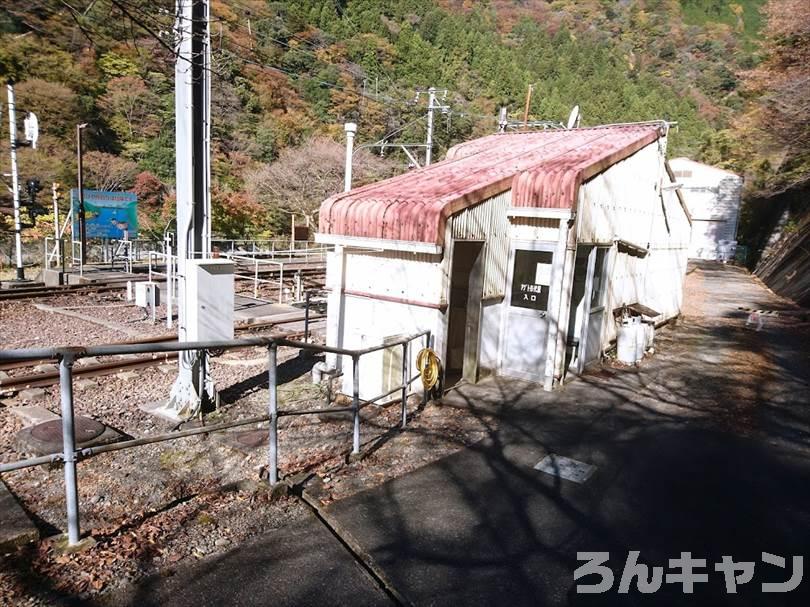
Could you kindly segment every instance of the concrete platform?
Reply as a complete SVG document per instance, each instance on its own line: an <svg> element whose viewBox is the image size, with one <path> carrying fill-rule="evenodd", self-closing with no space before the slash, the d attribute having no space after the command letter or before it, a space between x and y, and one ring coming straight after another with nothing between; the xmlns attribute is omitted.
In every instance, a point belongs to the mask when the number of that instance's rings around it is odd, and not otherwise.
<svg viewBox="0 0 810 607"><path fill-rule="evenodd" d="M234 316L235 320L248 323L256 323L288 320L303 317L304 313L303 309L293 306L285 304L270 303L266 301L236 294L234 298L235 309Z"/></svg>
<svg viewBox="0 0 810 607"><path fill-rule="evenodd" d="M4 553L24 544L37 540L39 536L39 532L14 496L8 489L4 482L0 481L0 553Z"/></svg>
<svg viewBox="0 0 810 607"><path fill-rule="evenodd" d="M18 417L23 421L24 427L34 426L45 422L59 419L59 416L40 406L18 406L7 408L8 412Z"/></svg>
<svg viewBox="0 0 810 607"><path fill-rule="evenodd" d="M65 273L58 269L45 268L42 272L42 276L45 286L50 287L60 286L65 284Z"/></svg>
<svg viewBox="0 0 810 607"><path fill-rule="evenodd" d="M40 287L44 286L44 283L28 279L22 280L12 279L14 280L0 281L0 289L5 290L23 289L35 287Z"/></svg>
<svg viewBox="0 0 810 607"><path fill-rule="evenodd" d="M104 282L113 282L140 281L148 279L148 274L142 273L129 273L120 268L111 270L108 263L102 267L94 266L85 266L82 274L77 270L65 273L64 278L65 284L92 284Z"/></svg>

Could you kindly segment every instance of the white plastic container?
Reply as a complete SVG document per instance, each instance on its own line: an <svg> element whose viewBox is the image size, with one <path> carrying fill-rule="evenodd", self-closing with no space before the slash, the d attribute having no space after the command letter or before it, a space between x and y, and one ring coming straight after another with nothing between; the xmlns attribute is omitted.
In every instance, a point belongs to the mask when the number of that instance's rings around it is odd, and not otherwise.
<svg viewBox="0 0 810 607"><path fill-rule="evenodd" d="M639 317L626 317L620 320L617 332L617 357L619 361L625 364L635 364L643 354L643 350L639 351L638 343L641 326Z"/></svg>
<svg viewBox="0 0 810 607"><path fill-rule="evenodd" d="M648 321L643 323L645 338L645 352L651 351L654 345L655 325L653 321Z"/></svg>
<svg viewBox="0 0 810 607"><path fill-rule="evenodd" d="M636 325L636 361L639 361L643 359L646 350L647 336L647 324L642 322L637 316L638 322Z"/></svg>

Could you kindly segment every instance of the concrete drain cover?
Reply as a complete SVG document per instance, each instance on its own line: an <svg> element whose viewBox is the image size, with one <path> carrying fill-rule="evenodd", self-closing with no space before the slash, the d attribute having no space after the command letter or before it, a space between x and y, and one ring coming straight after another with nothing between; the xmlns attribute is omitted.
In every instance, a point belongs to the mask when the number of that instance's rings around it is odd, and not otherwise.
<svg viewBox="0 0 810 607"><path fill-rule="evenodd" d="M596 469L596 466L584 463L564 456L553 454L549 454L534 466L534 469L544 472L555 477L559 477L576 483L583 484L588 480Z"/></svg>
<svg viewBox="0 0 810 607"><path fill-rule="evenodd" d="M76 443L84 443L92 440L102 435L106 428L103 424L95 420L81 416L74 417L74 431ZM32 427L31 432L31 436L38 441L49 442L56 442L61 443L62 439L62 420L58 419L42 423Z"/></svg>
<svg viewBox="0 0 810 607"><path fill-rule="evenodd" d="M269 430L255 430L253 431L247 431L238 433L236 437L236 442L241 446L255 448L267 444L269 439Z"/></svg>

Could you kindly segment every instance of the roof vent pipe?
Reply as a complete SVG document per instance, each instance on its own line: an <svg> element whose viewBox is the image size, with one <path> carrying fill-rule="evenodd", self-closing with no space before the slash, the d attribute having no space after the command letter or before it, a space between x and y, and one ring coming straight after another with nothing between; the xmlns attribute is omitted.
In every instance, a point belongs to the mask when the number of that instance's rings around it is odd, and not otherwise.
<svg viewBox="0 0 810 607"><path fill-rule="evenodd" d="M354 139L358 124L350 122L344 124L344 128L346 135L346 155L345 162L344 185L344 192L348 192L351 188L352 178L352 160Z"/></svg>

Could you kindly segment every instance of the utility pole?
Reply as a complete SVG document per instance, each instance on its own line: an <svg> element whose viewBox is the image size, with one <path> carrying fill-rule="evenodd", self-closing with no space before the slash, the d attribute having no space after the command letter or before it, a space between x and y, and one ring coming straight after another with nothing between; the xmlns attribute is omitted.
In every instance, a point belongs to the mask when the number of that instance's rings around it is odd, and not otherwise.
<svg viewBox="0 0 810 607"><path fill-rule="evenodd" d="M82 134L83 130L87 127L87 123L77 124L76 130L77 144L78 199L78 216L80 243L80 274L82 274L87 254L86 225L86 217L83 182L83 155Z"/></svg>
<svg viewBox="0 0 810 607"><path fill-rule="evenodd" d="M499 120L498 133L505 133L508 125L508 111L506 106L502 106L500 109Z"/></svg>
<svg viewBox="0 0 810 607"><path fill-rule="evenodd" d="M529 112L531 101L534 85L530 84L528 88L525 106L524 115L524 126L528 126L528 122Z"/></svg>
<svg viewBox="0 0 810 607"><path fill-rule="evenodd" d="M21 281L25 279L22 255L21 232L20 204L19 193L19 182L16 152L18 145L16 131L16 111L13 85L9 82L7 86L10 136L13 207L15 232L16 260L16 280Z"/></svg>
<svg viewBox="0 0 810 607"><path fill-rule="evenodd" d="M450 107L441 104L437 104L436 97L437 89L431 86L428 90L428 103L427 126L425 166L431 165L433 140L434 118L434 110L440 110L445 114ZM447 96L447 92L446 88L443 92L443 99ZM419 93L417 91L417 100Z"/></svg>
<svg viewBox="0 0 810 607"><path fill-rule="evenodd" d="M426 149L425 166L431 165L433 132L433 116L435 100L435 94L436 90L434 87L430 87L428 91L429 97L428 105L427 126Z"/></svg>
<svg viewBox="0 0 810 607"><path fill-rule="evenodd" d="M346 152L344 178L344 192L348 192L351 188L352 178L352 163L354 139L357 129L357 124L355 123L349 122L344 124L344 128L346 136Z"/></svg>
<svg viewBox="0 0 810 607"><path fill-rule="evenodd" d="M56 182L52 182L52 199L54 223L54 232L57 266L62 257L61 252L62 248L59 215L58 200L58 193L59 184ZM46 254L46 265L47 263L47 252ZM46 267L50 267L48 264Z"/></svg>
<svg viewBox="0 0 810 607"><path fill-rule="evenodd" d="M210 9L209 0L176 0L176 39L175 78L177 229L178 341L190 341L192 306L187 290L194 257L209 258L211 249L210 161ZM179 353L179 370L167 403L154 413L180 421L185 420L197 414L215 398L213 381L207 368L205 352L187 351Z"/></svg>

